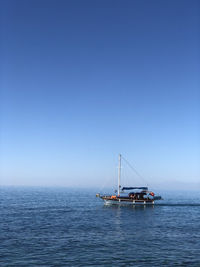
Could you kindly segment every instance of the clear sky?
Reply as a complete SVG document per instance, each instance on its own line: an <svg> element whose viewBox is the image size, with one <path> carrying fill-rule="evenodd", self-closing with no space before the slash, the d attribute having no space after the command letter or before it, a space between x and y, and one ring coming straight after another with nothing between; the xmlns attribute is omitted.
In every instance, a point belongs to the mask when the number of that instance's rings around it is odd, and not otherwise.
<svg viewBox="0 0 200 267"><path fill-rule="evenodd" d="M0 185L18 185L101 186L108 180L116 181L118 152L122 153L150 183L160 188L169 187L200 187L200 49L200 1L192 0L125 0L57 1L31 0L27 1L17 0L1 1L1 41L0 52L1 64L0 126L1 130L0 149Z"/></svg>

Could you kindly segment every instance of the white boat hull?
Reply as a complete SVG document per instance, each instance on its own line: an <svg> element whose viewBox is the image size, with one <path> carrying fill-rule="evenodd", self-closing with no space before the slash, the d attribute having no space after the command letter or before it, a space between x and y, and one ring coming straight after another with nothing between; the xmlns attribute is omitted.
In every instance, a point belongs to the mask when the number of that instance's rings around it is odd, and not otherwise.
<svg viewBox="0 0 200 267"><path fill-rule="evenodd" d="M154 205L154 201L150 202L144 201L122 201L118 200L120 201L112 200L104 200L104 204L107 205Z"/></svg>

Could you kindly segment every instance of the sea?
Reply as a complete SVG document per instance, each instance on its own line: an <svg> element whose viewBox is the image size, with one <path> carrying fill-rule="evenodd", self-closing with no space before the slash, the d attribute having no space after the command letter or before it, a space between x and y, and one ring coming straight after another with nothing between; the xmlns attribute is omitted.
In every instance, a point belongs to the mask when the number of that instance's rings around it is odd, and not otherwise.
<svg viewBox="0 0 200 267"><path fill-rule="evenodd" d="M200 267L200 192L178 191L162 192L163 199L152 206L125 206L105 205L101 199L96 197L97 192L93 189L51 188L29 187L0 187L0 266L18 266L22 267L41 266L154 266L195 266Z"/></svg>

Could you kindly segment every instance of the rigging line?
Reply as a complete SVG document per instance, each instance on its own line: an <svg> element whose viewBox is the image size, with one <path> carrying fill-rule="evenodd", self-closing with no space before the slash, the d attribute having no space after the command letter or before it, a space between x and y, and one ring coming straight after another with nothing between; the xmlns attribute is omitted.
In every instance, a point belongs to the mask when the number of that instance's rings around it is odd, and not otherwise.
<svg viewBox="0 0 200 267"><path fill-rule="evenodd" d="M108 178L104 181L103 186L102 185L99 189L100 194L104 189L112 189L110 188L109 188L110 186L110 182L113 182L113 177L111 176L112 177L108 176L110 177ZM108 186L108 188L106 188L106 187Z"/></svg>
<svg viewBox="0 0 200 267"><path fill-rule="evenodd" d="M144 178L132 165L122 156L121 156L123 160L127 163L132 170L144 181L147 186L148 184Z"/></svg>

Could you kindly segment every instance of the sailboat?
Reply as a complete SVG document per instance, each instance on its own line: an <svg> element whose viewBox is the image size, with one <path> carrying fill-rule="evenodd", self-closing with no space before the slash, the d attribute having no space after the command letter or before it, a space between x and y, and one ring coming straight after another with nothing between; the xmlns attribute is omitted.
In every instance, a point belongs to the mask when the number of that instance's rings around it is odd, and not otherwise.
<svg viewBox="0 0 200 267"><path fill-rule="evenodd" d="M118 178L118 187L117 194L109 195L104 195L96 194L96 196L101 198L104 202L106 204L122 204L143 205L154 204L155 200L161 200L162 198L161 196L155 195L155 193L151 191L149 191L148 187L144 186L145 187L131 187L133 186L127 187L121 187L121 161L122 157L120 153L119 155Z"/></svg>

